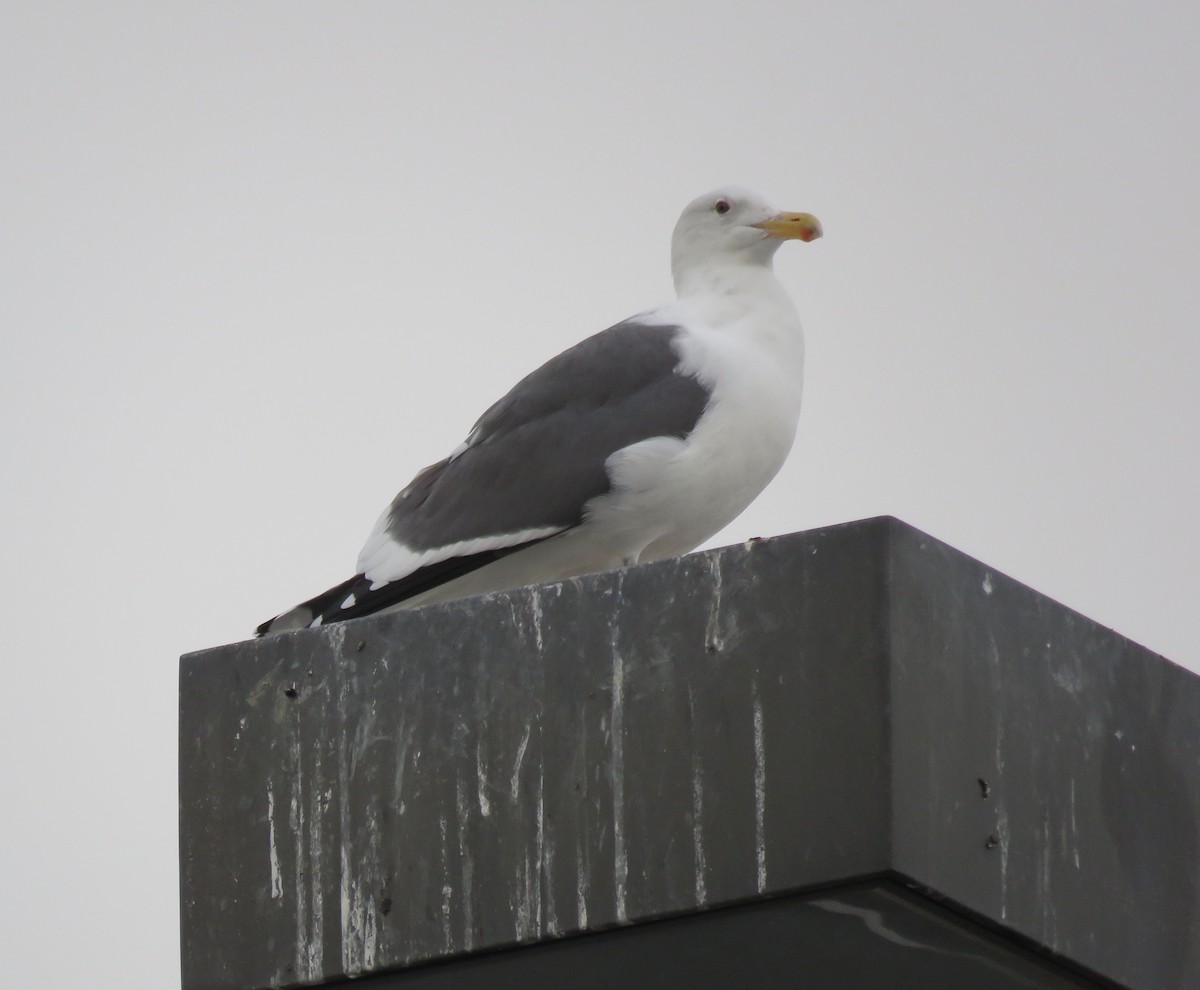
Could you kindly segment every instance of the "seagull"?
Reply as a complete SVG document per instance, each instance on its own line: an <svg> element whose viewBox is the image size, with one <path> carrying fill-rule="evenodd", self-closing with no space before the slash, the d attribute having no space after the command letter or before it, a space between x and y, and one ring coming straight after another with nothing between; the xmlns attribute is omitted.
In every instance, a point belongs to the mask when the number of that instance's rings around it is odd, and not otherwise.
<svg viewBox="0 0 1200 990"><path fill-rule="evenodd" d="M691 551L735 519L779 472L793 443L801 405L804 339L796 308L773 272L773 255L785 240L813 241L823 232L812 214L780 211L760 193L730 185L700 196L684 209L674 229L670 254L677 300L631 317L567 349L521 380L477 421L467 438L444 459L420 471L379 516L358 557L355 576L258 626L261 636L662 559Z"/></svg>

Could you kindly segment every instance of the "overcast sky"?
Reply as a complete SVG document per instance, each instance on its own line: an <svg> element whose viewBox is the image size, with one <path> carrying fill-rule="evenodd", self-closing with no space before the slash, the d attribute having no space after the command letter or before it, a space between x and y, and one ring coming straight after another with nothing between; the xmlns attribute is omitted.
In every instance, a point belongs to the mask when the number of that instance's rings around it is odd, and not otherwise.
<svg viewBox="0 0 1200 990"><path fill-rule="evenodd" d="M712 546L880 514L894 514L1188 667L1198 669L1200 359L1200 5L1075 2L740 3L134 3L7 2L0 17L0 271L3 602L6 606L3 742L5 980L15 986L54 982L160 988L178 984L175 752L177 655L245 637L256 623L347 576L377 514L416 469L445 455L513 381L576 340L670 296L667 240L679 210L695 195L724 182L760 187L785 208L818 214L826 238L782 248L776 267L795 299L809 335L805 407L794 455L770 489Z"/></svg>

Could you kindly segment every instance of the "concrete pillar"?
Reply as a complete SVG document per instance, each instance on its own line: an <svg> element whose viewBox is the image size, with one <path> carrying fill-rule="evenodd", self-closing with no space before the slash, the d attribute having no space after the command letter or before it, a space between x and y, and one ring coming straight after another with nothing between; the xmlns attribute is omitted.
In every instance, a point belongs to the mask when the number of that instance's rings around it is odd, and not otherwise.
<svg viewBox="0 0 1200 990"><path fill-rule="evenodd" d="M183 989L329 985L373 973L355 987L656 986L839 986L940 987L1094 986L1099 978L1147 990L1200 986L1200 678L894 519L873 519L550 585L237 644L184 656L180 676L180 835Z"/></svg>

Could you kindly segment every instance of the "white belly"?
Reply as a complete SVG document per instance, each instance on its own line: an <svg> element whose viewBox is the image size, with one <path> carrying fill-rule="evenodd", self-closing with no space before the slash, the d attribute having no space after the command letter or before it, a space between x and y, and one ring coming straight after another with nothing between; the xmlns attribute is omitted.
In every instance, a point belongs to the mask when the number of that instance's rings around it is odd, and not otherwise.
<svg viewBox="0 0 1200 990"><path fill-rule="evenodd" d="M589 524L603 530L625 549L626 562L654 560L687 552L719 532L754 500L781 468L793 443L800 409L802 368L799 362L783 362L734 338L716 337L703 340L703 363L720 367L719 375L700 374L712 382L713 396L700 424L685 441L663 438L652 439L615 453L607 463L615 489L589 506Z"/></svg>

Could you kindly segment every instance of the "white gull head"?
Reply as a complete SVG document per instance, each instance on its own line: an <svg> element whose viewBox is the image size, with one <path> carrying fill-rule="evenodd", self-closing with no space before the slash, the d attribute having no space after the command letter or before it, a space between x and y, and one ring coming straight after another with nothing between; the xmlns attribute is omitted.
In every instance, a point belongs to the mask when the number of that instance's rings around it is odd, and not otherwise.
<svg viewBox="0 0 1200 990"><path fill-rule="evenodd" d="M811 214L780 211L765 195L739 186L724 186L698 197L685 208L675 227L672 240L672 271L677 291L683 296L698 283L710 285L731 268L753 267L770 269L773 255L785 239L810 241L822 235L820 223Z"/></svg>

